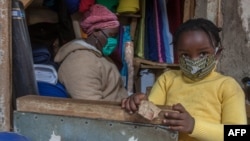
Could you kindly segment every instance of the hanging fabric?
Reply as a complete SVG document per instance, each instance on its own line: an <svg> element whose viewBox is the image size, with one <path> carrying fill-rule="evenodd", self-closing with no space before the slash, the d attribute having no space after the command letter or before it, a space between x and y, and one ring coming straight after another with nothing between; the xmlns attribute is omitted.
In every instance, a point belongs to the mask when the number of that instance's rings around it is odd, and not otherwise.
<svg viewBox="0 0 250 141"><path fill-rule="evenodd" d="M157 41L155 29L156 29L155 16L155 12L154 1L152 0L148 0L146 3L146 17L145 21L146 25L145 34L146 35L145 40L145 47L144 49L145 59L158 62L158 52L156 44L157 46Z"/></svg>
<svg viewBox="0 0 250 141"><path fill-rule="evenodd" d="M168 0L167 5L167 11L169 23L169 28L171 33L174 34L176 30L183 22L183 13L184 1L186 0ZM174 49L174 63L178 63L178 60L175 48Z"/></svg>
<svg viewBox="0 0 250 141"><path fill-rule="evenodd" d="M157 43L156 45L158 53L158 62L163 62L163 56L162 51L163 47L162 49L161 39L160 30L161 28L160 23L160 18L161 20L160 15L159 8L156 0L154 0L154 13L155 21L155 25L156 29L155 27L156 33L156 43Z"/></svg>
<svg viewBox="0 0 250 141"><path fill-rule="evenodd" d="M158 13L161 13L161 18L160 16L161 22L161 26L162 24L161 29L163 29L159 31L161 31L162 43L164 48L163 51L165 51L163 56L165 57L164 60L164 62L172 64L174 62L174 58L172 41L172 34L169 29L169 23L167 13L167 8L166 3L168 3L164 0L158 0L159 9L162 10Z"/></svg>
<svg viewBox="0 0 250 141"><path fill-rule="evenodd" d="M138 26L139 24L136 34L138 35L134 37L137 39L135 39L136 49L135 47L135 52L136 56L143 58L144 58L144 50L145 34L145 15L146 1L144 0L140 0L141 8L141 18L139 19Z"/></svg>

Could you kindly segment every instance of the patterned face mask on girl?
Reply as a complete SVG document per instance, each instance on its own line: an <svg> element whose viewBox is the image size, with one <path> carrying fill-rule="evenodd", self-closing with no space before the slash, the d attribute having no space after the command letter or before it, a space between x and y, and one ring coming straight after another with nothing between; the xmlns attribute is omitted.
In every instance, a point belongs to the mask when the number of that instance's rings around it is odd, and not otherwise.
<svg viewBox="0 0 250 141"><path fill-rule="evenodd" d="M187 77L193 80L200 80L207 76L214 68L216 65L216 56L215 58L218 49L217 47L214 55L207 55L198 59L193 60L188 58L182 57L179 58L180 68L186 77Z"/></svg>
<svg viewBox="0 0 250 141"><path fill-rule="evenodd" d="M200 58L196 60L192 60L187 58L181 57L179 60L180 64L180 68L184 74L184 75L193 80L199 80L203 78L209 74L212 71L216 64L216 60L214 55L209 55L211 56L206 56L202 58Z"/></svg>

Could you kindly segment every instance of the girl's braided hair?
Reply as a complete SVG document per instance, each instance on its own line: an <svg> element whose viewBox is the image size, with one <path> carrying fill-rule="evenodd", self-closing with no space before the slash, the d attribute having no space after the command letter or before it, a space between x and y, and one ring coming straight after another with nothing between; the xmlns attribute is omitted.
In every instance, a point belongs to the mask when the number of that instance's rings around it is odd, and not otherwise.
<svg viewBox="0 0 250 141"><path fill-rule="evenodd" d="M191 19L187 21L180 26L175 33L173 37L173 45L175 48L177 44L180 36L183 33L189 31L193 31L197 30L204 31L208 36L210 40L213 47L221 47L221 41L219 33L221 30L221 28L218 28L214 23L209 20L202 18L197 18L195 19Z"/></svg>

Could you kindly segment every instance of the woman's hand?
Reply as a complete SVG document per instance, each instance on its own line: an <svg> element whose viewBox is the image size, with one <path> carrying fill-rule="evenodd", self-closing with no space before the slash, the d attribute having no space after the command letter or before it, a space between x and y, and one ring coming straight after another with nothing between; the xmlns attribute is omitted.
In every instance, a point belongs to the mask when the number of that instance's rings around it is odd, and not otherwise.
<svg viewBox="0 0 250 141"><path fill-rule="evenodd" d="M131 114L135 112L139 109L139 106L142 100L147 100L147 98L145 94L140 93L136 93L132 95L125 99L122 99L121 107L125 109L125 110Z"/></svg>
<svg viewBox="0 0 250 141"><path fill-rule="evenodd" d="M163 120L163 124L169 126L171 130L173 130L190 134L193 132L195 122L194 118L186 111L186 109L179 103L172 106L172 110L176 111L178 112L166 112L164 116L165 116L165 119Z"/></svg>

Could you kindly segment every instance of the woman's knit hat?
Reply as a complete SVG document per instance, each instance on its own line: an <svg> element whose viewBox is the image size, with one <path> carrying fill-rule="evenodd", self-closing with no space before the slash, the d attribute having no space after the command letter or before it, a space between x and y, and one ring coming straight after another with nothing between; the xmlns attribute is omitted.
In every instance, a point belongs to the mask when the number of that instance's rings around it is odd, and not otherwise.
<svg viewBox="0 0 250 141"><path fill-rule="evenodd" d="M83 18L83 19L80 24L82 24L81 25L83 32L87 33L88 35L92 33L93 31L97 30L110 28L114 28L119 26L119 22L117 16L104 6L99 4L96 4L91 7L90 8L89 10L84 13Z"/></svg>

